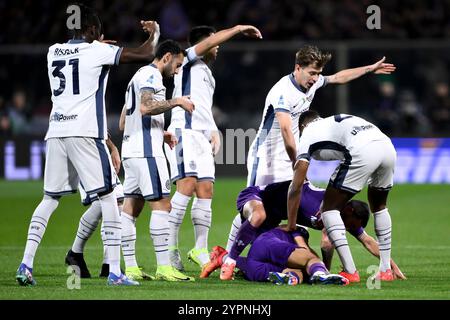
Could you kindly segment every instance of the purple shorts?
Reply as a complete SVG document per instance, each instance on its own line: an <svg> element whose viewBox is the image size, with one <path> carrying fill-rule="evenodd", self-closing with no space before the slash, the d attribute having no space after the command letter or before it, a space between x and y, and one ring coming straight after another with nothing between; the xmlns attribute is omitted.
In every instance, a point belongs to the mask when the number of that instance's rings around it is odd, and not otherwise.
<svg viewBox="0 0 450 320"><path fill-rule="evenodd" d="M240 192L238 196L236 201L237 203L237 209L242 215L243 211L244 205L248 202L252 200L262 201L260 194L262 192L258 186L250 186Z"/></svg>
<svg viewBox="0 0 450 320"><path fill-rule="evenodd" d="M237 266L244 274L245 278L251 281L266 281L270 272L282 272L287 266L288 259L292 252L298 247L295 243L292 236L281 230L277 229L273 229L260 235L254 242L250 249L246 258L239 257L237 261Z"/></svg>

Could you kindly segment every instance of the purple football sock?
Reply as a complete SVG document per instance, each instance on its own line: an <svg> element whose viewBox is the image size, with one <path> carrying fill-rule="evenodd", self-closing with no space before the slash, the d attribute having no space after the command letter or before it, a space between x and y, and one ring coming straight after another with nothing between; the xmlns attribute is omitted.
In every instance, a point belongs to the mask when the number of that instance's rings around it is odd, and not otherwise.
<svg viewBox="0 0 450 320"><path fill-rule="evenodd" d="M313 264L308 268L308 273L309 275L313 275L315 272L320 271L324 272L324 273L328 274L329 272L325 266L322 262L318 262Z"/></svg>
<svg viewBox="0 0 450 320"><path fill-rule="evenodd" d="M252 226L248 220L246 220L239 229L234 242L231 249L229 253L229 257L236 260L249 243L250 244L256 237L258 229Z"/></svg>

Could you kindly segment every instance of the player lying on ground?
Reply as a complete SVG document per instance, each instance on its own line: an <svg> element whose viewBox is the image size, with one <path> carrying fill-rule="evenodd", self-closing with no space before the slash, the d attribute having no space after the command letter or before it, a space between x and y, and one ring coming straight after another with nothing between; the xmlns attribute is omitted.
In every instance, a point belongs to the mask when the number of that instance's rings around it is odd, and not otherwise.
<svg viewBox="0 0 450 320"><path fill-rule="evenodd" d="M307 278L308 282L315 284L326 284L347 285L349 282L345 277L334 274L330 274L328 270L315 252L309 247L308 242L309 235L306 229L302 227L299 227L294 231L287 232L279 228L275 228L261 234L254 241L248 253L247 257L238 257L237 262L237 267L243 274L245 279L252 281L270 281L277 284L284 284L295 285L303 282L304 274ZM216 246L213 251L215 254L211 256L211 263L220 266L226 257L227 251L221 247Z"/></svg>
<svg viewBox="0 0 450 320"><path fill-rule="evenodd" d="M240 213L236 217L234 223L244 221L241 226L231 247L227 249L231 258L236 261L245 248L249 244L260 234L265 231L277 227L282 220L287 219L287 205L286 201L289 187L291 181L276 183L264 187L252 186L241 191L237 199L237 208ZM331 261L334 247L329 240L323 225L320 209L325 193L324 189L315 187L309 182L305 182L302 191L302 201L299 206L296 223L317 230L322 230L322 237L321 246L323 259L327 268L331 268ZM367 203L356 200L351 200L345 206L341 214L346 230L361 242L364 247L374 256L379 257L379 250L378 243L369 235L364 230L368 222L370 214ZM399 279L406 279L401 271L391 258L391 266L395 277ZM211 262L202 275L206 277L218 267ZM250 217L258 223L256 228L251 225L249 221ZM222 270L232 269L226 264L222 264ZM232 274L234 265L232 270L226 271Z"/></svg>

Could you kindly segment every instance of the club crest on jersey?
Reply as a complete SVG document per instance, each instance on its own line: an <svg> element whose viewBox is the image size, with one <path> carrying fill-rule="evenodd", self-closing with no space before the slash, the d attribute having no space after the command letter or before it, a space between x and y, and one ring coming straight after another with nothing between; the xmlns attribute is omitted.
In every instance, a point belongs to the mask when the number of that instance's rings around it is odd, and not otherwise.
<svg viewBox="0 0 450 320"><path fill-rule="evenodd" d="M170 180L169 179L167 180L166 181L165 183L166 189L170 190L171 186Z"/></svg>
<svg viewBox="0 0 450 320"><path fill-rule="evenodd" d="M190 161L189 164L190 169L192 170L196 170L196 165L195 161Z"/></svg>
<svg viewBox="0 0 450 320"><path fill-rule="evenodd" d="M280 95L278 103L278 105L284 105L284 99L283 95Z"/></svg>
<svg viewBox="0 0 450 320"><path fill-rule="evenodd" d="M77 119L78 115L66 115L55 112L55 113L51 115L50 120L50 122L54 121L59 122L69 121L73 121Z"/></svg>

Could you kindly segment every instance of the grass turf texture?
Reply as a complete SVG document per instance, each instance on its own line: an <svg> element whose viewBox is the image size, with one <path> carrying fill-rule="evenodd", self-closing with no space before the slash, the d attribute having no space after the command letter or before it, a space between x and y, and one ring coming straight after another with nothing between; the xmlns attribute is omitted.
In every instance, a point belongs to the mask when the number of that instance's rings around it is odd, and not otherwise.
<svg viewBox="0 0 450 320"><path fill-rule="evenodd" d="M107 287L105 279L97 278L103 257L99 231L95 233L86 246L85 257L93 279L81 279L81 290L71 290L67 289L67 280L70 275L66 273L64 258L74 239L79 219L84 210L80 203L79 195L65 196L51 219L36 256L34 266L34 276L38 284L36 287L19 287L15 279L15 273L23 254L29 220L35 207L42 197L42 182L12 182L0 181L0 198L2 205L2 221L0 228L0 299L175 299L184 300L219 299L291 300L322 299L450 299L450 269L450 252L449 231L450 221L448 196L450 192L450 185L397 185L392 191L389 205L393 223L393 257L409 280L381 284L381 289L369 290L365 284L370 275L366 271L370 265L378 265L378 260L369 254L351 235L347 234L353 255L361 276L361 283L345 287L301 285L293 287L273 285L269 283L254 283L243 280L227 282L220 281L216 270L208 279L198 279L198 267L186 260L186 254L195 241L189 212L185 218L180 235L180 248L187 273L196 277L196 283L172 283L160 281L141 282L140 287L116 288ZM245 185L244 179L222 179L217 180L215 187L215 198L213 202L213 220L209 238L209 247L218 244L225 246L231 222L235 214L235 200L238 193ZM148 230L150 210L147 206L137 222L137 261L147 272L155 273L155 258ZM310 245L319 253L320 232L311 230ZM340 272L340 263L335 252L331 272ZM373 216L366 231L373 236ZM365 200L366 194L364 190L356 198Z"/></svg>

